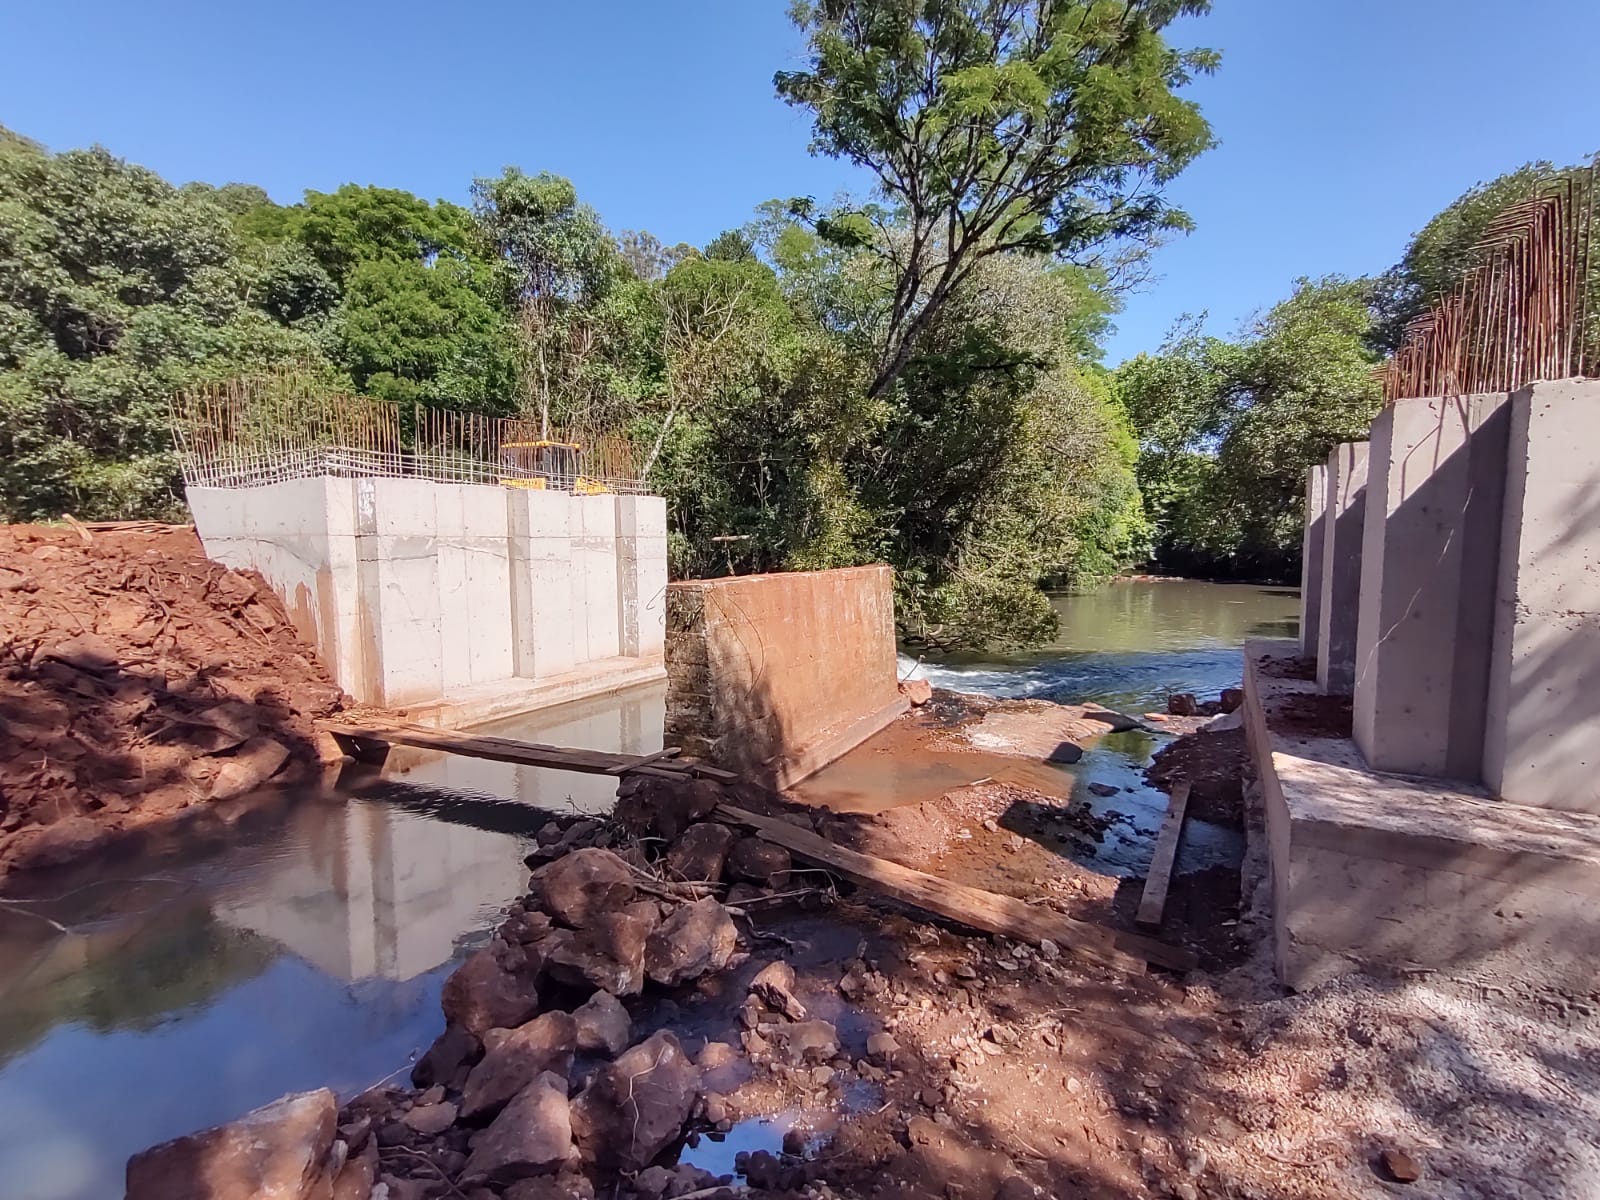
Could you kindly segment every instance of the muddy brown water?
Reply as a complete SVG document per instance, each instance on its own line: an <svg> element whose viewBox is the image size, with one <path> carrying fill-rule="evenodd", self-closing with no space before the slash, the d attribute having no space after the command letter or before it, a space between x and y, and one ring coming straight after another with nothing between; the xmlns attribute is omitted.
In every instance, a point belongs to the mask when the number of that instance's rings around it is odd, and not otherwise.
<svg viewBox="0 0 1600 1200"><path fill-rule="evenodd" d="M504 908L526 890L525 837L551 811L603 811L610 803L611 782L505 764L399 755L383 778L352 775L336 795L284 795L229 837L177 837L136 857L9 882L0 905L0 1191L10 1200L99 1200L120 1195L125 1158L152 1143L231 1119L286 1092L328 1085L346 1097L408 1067L439 1031L439 989L459 959L490 934ZM987 693L1103 703L1143 712L1177 689L1211 694L1239 679L1243 637L1291 632L1296 601L1283 591L1200 584L1130 583L1057 602L1067 619L1056 647L1000 661L956 660L926 667L937 685ZM1165 798L1144 788L1138 775L1158 740L1125 733L1102 740L1071 770L1010 761L995 765L1048 794L1050 785L1123 816L1089 865L1118 874L1142 871ZM499 733L570 745L643 754L662 745L660 687L500 724ZM818 786L896 803L971 781L974 762L878 763L859 755L817 779ZM723 1140L703 1139L683 1157L711 1170L728 1171L738 1150L775 1149L791 1124L825 1137L835 1114L796 1111L744 1123ZM635 1013L640 1031L667 1024L693 1038L732 1038L732 996L656 1000ZM820 965L847 959L863 931L819 913L761 919ZM1209 848L1202 829L1187 836L1180 871L1237 852L1232 843ZM1128 789L1106 799L1081 790L1097 779ZM854 1046L871 1031L844 1021L840 1035ZM825 1004L823 988L806 1003Z"/></svg>

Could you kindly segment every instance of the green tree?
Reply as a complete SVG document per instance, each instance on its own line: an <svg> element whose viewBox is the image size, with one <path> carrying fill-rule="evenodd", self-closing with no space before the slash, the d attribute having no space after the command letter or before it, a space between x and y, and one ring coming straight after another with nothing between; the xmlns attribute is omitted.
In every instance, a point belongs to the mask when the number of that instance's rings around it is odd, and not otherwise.
<svg viewBox="0 0 1600 1200"><path fill-rule="evenodd" d="M1141 442L1140 481L1156 530L1158 563L1179 572L1242 577L1290 578L1298 564L1305 469L1324 460L1335 443L1362 439L1381 404L1381 389L1374 374L1372 280L1329 278L1297 281L1293 294L1250 325L1236 342L1204 337L1194 324L1182 328L1157 357L1142 355L1118 368L1116 383Z"/></svg>
<svg viewBox="0 0 1600 1200"><path fill-rule="evenodd" d="M182 507L167 423L169 397L194 381L286 361L322 361L316 330L263 305L262 298L281 293L289 274L280 263L241 260L232 211L205 189L181 190L99 148L55 154L6 132L0 136L0 514L7 520L54 518L68 511L92 518L176 514Z"/></svg>
<svg viewBox="0 0 1600 1200"><path fill-rule="evenodd" d="M1208 0L911 0L801 0L791 11L810 44L808 68L774 77L780 97L814 112L814 149L871 169L904 236L885 236L882 215L866 210L822 218L818 229L834 239L867 245L885 257L893 270L893 292L868 391L879 396L896 382L941 309L986 258L1013 251L1051 253L1078 262L1116 243L1137 243L1189 225L1187 217L1164 202L1160 189L1213 142L1197 106L1175 94L1196 72L1215 68L1214 52L1169 48L1161 33L1177 16L1208 12Z"/></svg>
<svg viewBox="0 0 1600 1200"><path fill-rule="evenodd" d="M500 176L473 181L474 214L499 267L508 304L515 312L523 382L528 407L548 430L552 419L587 419L587 411L572 412L578 397L595 398L586 378L607 344L616 342L619 330L591 318L627 276L640 283L593 209L580 201L570 181L548 173L530 176L515 168L506 168Z"/></svg>

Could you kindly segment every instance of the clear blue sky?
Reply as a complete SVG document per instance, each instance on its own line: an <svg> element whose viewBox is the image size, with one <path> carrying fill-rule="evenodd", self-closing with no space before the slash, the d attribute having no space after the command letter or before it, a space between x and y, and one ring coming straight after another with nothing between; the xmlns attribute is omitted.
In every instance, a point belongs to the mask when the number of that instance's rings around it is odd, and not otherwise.
<svg viewBox="0 0 1600 1200"><path fill-rule="evenodd" d="M865 184L848 166L807 156L808 121L773 98L772 71L799 63L803 44L785 19L786 0L491 0L455 5L402 0L288 0L270 5L129 0L85 0L68 7L12 0L0 13L0 42L9 48L0 81L0 122L57 150L97 142L176 181L257 182L284 203L353 180L463 201L471 178L510 164L567 174L614 229L647 228L666 241L704 242L772 196L819 195ZM1469 185L1538 157L1570 162L1600 148L1600 86L1595 85L1600 3L1593 0L1218 0L1214 15L1177 28L1176 40L1221 48L1223 69L1193 88L1223 144L1182 176L1172 193L1197 218L1198 232L1160 251L1156 284L1129 301L1107 359L1155 348L1177 315L1206 310L1219 333L1286 293L1296 275L1377 272L1396 260L1409 234Z"/></svg>

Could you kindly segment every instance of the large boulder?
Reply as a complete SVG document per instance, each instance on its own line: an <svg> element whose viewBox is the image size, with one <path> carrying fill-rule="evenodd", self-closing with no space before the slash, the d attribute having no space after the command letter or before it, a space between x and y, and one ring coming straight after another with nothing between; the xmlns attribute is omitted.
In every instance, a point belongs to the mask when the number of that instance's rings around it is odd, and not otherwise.
<svg viewBox="0 0 1600 1200"><path fill-rule="evenodd" d="M637 785L620 795L613 819L636 837L653 836L673 843L692 825L709 817L718 805L727 799L726 790L711 780L697 779L684 782L655 778L639 779Z"/></svg>
<svg viewBox="0 0 1600 1200"><path fill-rule="evenodd" d="M571 1105L572 1135L585 1161L621 1171L639 1170L646 1166L679 1137L697 1102L701 1072L688 1058L675 1034L662 1030L628 1050L600 1072Z"/></svg>
<svg viewBox="0 0 1600 1200"><path fill-rule="evenodd" d="M441 1006L448 1023L454 1023L473 1036L480 1038L491 1028L516 1028L537 1014L539 1002L537 991L530 981L504 968L491 949L482 949L472 953L447 980L442 991Z"/></svg>
<svg viewBox="0 0 1600 1200"><path fill-rule="evenodd" d="M576 1044L579 1051L614 1057L625 1049L630 1039L631 1021L626 1009L614 995L604 990L596 992L589 1001L575 1010L572 1015L576 1026Z"/></svg>
<svg viewBox="0 0 1600 1200"><path fill-rule="evenodd" d="M472 1153L463 1170L463 1179L482 1179L502 1185L526 1178L557 1172L567 1161L572 1151L572 1127L566 1079L547 1073L530 1083L511 1100L493 1123L474 1140Z"/></svg>
<svg viewBox="0 0 1600 1200"><path fill-rule="evenodd" d="M654 903L641 901L627 905L619 911L606 913L591 918L586 928L576 932L558 930L538 946L544 955L544 968L553 979L570 985L607 991L616 996L634 995L642 990L645 973L646 944L661 918Z"/></svg>
<svg viewBox="0 0 1600 1200"><path fill-rule="evenodd" d="M610 851L594 848L584 848L572 852L538 870L534 876L545 910L557 920L570 927L581 929L602 914L620 909L635 898L634 874L622 859Z"/></svg>
<svg viewBox="0 0 1600 1200"><path fill-rule="evenodd" d="M737 929L723 906L714 899L707 898L679 908L651 935L645 949L644 964L646 972L652 980L665 986L676 986L725 967L737 946Z"/></svg>
<svg viewBox="0 0 1600 1200"><path fill-rule="evenodd" d="M126 1168L126 1200L327 1200L344 1157L334 1153L338 1105L332 1091L324 1090L288 1095L232 1123L169 1141L131 1157Z"/></svg>
<svg viewBox="0 0 1600 1200"><path fill-rule="evenodd" d="M552 1073L565 1079L570 1071L576 1044L577 1028L573 1015L563 1012L548 1012L515 1029L490 1029L484 1036L485 1055L468 1077L461 1099L460 1115L466 1121L481 1121L497 1113L514 1097L542 1075Z"/></svg>
<svg viewBox="0 0 1600 1200"><path fill-rule="evenodd" d="M740 840L730 851L726 865L726 873L730 878L769 887L781 887L787 883L792 864L791 856L788 850L755 836L749 836Z"/></svg>
<svg viewBox="0 0 1600 1200"><path fill-rule="evenodd" d="M414 1066L411 1075L413 1083L420 1088L428 1088L436 1084L453 1086L458 1073L476 1063L483 1053L481 1040L458 1024L447 1024L446 1028Z"/></svg>
<svg viewBox="0 0 1600 1200"><path fill-rule="evenodd" d="M689 827L665 855L663 865L670 878L694 882L719 882L722 878L725 862L737 835L730 827L714 822L702 822Z"/></svg>

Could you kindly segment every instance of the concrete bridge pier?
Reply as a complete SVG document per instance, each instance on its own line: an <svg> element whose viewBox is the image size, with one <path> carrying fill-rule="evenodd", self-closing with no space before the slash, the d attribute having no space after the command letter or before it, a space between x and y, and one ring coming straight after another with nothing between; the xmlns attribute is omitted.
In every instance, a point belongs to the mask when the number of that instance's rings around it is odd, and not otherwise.
<svg viewBox="0 0 1600 1200"><path fill-rule="evenodd" d="M1330 453L1326 469L1327 504L1325 508L1317 648L1317 683L1323 694L1349 694L1355 678L1357 623L1368 466L1368 443L1341 443Z"/></svg>

